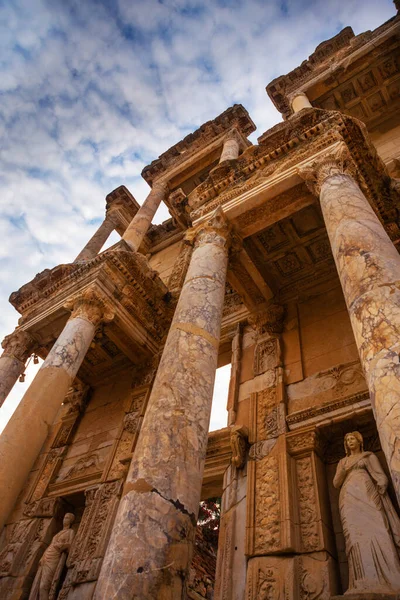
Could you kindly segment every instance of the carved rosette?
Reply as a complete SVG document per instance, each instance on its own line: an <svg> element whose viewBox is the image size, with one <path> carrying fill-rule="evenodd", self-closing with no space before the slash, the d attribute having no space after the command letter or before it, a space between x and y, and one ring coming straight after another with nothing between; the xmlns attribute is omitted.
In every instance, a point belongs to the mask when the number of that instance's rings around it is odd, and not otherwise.
<svg viewBox="0 0 400 600"><path fill-rule="evenodd" d="M210 217L210 218L188 231L185 238L186 242L192 244L195 248L210 243L227 248L230 246L231 238L231 228L221 207L219 207Z"/></svg>
<svg viewBox="0 0 400 600"><path fill-rule="evenodd" d="M105 298L93 287L89 287L77 296L71 299L65 304L65 308L71 311L71 319L78 318L83 318L96 326L103 322L111 322L115 315L114 311Z"/></svg>
<svg viewBox="0 0 400 600"><path fill-rule="evenodd" d="M339 142L317 159L298 169L298 173L305 182L307 186L313 194L319 196L323 184L328 177L339 175L346 175L351 177L357 181L358 177L358 171L347 146L344 142Z"/></svg>
<svg viewBox="0 0 400 600"><path fill-rule="evenodd" d="M1 344L4 351L1 355L15 358L24 363L36 347L36 342L28 332L21 329L16 329L14 332L4 338Z"/></svg>

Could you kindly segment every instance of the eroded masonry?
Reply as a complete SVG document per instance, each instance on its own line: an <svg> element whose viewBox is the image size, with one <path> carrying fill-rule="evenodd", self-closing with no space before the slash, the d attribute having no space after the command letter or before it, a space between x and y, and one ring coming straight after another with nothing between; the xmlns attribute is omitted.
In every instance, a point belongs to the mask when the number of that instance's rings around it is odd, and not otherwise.
<svg viewBox="0 0 400 600"><path fill-rule="evenodd" d="M373 31L356 36L349 27L319 46L300 67L268 84L267 93L284 118L251 144L255 125L242 105L235 105L172 147L142 171L152 190L141 207L124 185L107 195L105 220L74 262L43 271L9 298L21 317L18 327L2 343L0 395L2 403L33 353L45 360L0 438L0 598L16 600L177 600L325 600L348 593L350 598L389 598L400 593L400 255L400 15ZM218 556L202 551L196 529L200 499L222 497ZM215 370L231 362L227 427L208 434ZM151 224L160 202L165 202L172 217L161 225ZM102 247L114 229L122 236L119 242L102 252Z"/></svg>

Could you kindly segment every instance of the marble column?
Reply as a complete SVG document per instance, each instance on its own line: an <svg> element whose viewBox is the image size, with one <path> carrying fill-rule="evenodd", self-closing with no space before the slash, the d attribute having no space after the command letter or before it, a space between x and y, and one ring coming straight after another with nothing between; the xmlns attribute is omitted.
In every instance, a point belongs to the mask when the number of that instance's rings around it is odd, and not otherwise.
<svg viewBox="0 0 400 600"><path fill-rule="evenodd" d="M236 130L232 130L226 137L224 142L222 152L219 161L221 163L227 160L233 160L238 158L240 149L240 140L238 132Z"/></svg>
<svg viewBox="0 0 400 600"><path fill-rule="evenodd" d="M319 195L324 219L337 269L348 309L354 334L370 393L371 401L381 442L399 500L400 498L400 279L400 257L371 206L355 180L357 171L344 143L338 143L331 152L304 169L300 173Z"/></svg>
<svg viewBox="0 0 400 600"><path fill-rule="evenodd" d="M95 332L96 326L102 321L110 320L113 315L105 303L94 290L89 288L67 305L72 311L71 316L4 430L0 437L0 530L9 515L48 434L49 430L86 354Z"/></svg>
<svg viewBox="0 0 400 600"><path fill-rule="evenodd" d="M312 108L312 105L309 100L307 96L304 92L298 92L294 94L293 95L290 102L293 113L296 113L305 108Z"/></svg>
<svg viewBox="0 0 400 600"><path fill-rule="evenodd" d="M185 587L192 554L206 452L214 381L217 362L228 256L229 229L221 208L209 220L188 233L188 238L194 241L194 250L165 346L148 404L95 593L96 600L116 598L150 600L174 600L185 597Z"/></svg>
<svg viewBox="0 0 400 600"><path fill-rule="evenodd" d="M168 185L163 182L155 182L149 194L143 204L139 209L124 233L123 238L127 244L131 247L133 251L137 251L139 248L150 226L153 218L161 202L166 199L168 192Z"/></svg>
<svg viewBox="0 0 400 600"><path fill-rule="evenodd" d="M74 262L78 262L85 261L95 258L98 254L112 232L115 228L115 224L110 216L111 215L107 215L103 222L92 237L85 246L76 258Z"/></svg>
<svg viewBox="0 0 400 600"><path fill-rule="evenodd" d="M5 337L1 345L4 351L0 358L0 407L1 407L18 378L24 371L26 361L35 348L36 342L27 331L20 329L16 329L13 333Z"/></svg>

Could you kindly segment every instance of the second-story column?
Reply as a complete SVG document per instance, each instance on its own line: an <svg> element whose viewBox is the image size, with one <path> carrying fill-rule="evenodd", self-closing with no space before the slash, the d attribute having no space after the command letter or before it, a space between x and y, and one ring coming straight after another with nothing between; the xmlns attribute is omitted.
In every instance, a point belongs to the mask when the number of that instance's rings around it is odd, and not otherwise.
<svg viewBox="0 0 400 600"><path fill-rule="evenodd" d="M370 393L370 397L382 446L390 470L397 495L400 500L400 281L400 256L356 181L356 169L344 143L338 143L332 151L300 172L319 195L323 215L337 269L348 309L354 334Z"/></svg>
<svg viewBox="0 0 400 600"><path fill-rule="evenodd" d="M106 216L103 222L92 237L85 246L76 258L74 262L77 262L89 260L95 258L105 243L115 227L115 223L110 215L106 215Z"/></svg>
<svg viewBox="0 0 400 600"><path fill-rule="evenodd" d="M239 135L236 129L234 129L228 133L224 141L222 152L219 161L221 163L227 160L233 160L239 158L240 146L240 140Z"/></svg>
<svg viewBox="0 0 400 600"><path fill-rule="evenodd" d="M154 216L161 202L166 199L168 192L168 187L167 183L161 182L155 182L149 194L144 202L141 206L124 233L123 238L127 244L131 247L133 251L137 251L141 244L152 222Z"/></svg>
<svg viewBox="0 0 400 600"><path fill-rule="evenodd" d="M72 311L71 316L15 411L0 437L0 530L9 515L48 434L49 430L86 354L95 332L96 326L103 320L111 320L113 314L95 290L88 288L68 306Z"/></svg>
<svg viewBox="0 0 400 600"><path fill-rule="evenodd" d="M190 565L199 506L218 351L227 266L229 229L220 208L210 219L191 232L194 248L190 264L180 296L154 383L132 461L95 593L96 600L116 598L148 600L160 599L173 600L184 597L185 585Z"/></svg>
<svg viewBox="0 0 400 600"><path fill-rule="evenodd" d="M21 329L16 329L13 333L5 337L1 345L4 351L0 358L0 407L1 407L18 378L24 371L26 361L35 348L36 343L29 333Z"/></svg>
<svg viewBox="0 0 400 600"><path fill-rule="evenodd" d="M300 111L305 108L312 108L312 105L305 92L298 92L293 94L290 100L291 107L293 111L293 113L296 113Z"/></svg>

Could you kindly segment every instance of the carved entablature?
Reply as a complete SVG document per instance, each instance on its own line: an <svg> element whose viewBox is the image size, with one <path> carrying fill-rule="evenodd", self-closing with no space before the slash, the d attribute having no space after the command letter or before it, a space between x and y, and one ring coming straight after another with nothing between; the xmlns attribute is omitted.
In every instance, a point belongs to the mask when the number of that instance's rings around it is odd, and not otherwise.
<svg viewBox="0 0 400 600"><path fill-rule="evenodd" d="M106 251L89 261L67 265L62 265L51 270L45 270L11 296L10 302L23 315L22 319L26 327L33 328L35 337L42 347L51 347L62 328L68 315L65 309L72 310L74 316L81 316L81 307L85 307L84 318L93 318L95 326L102 321L101 330L95 338L82 366L82 372L86 380L96 372L96 376L102 377L109 366L115 370L118 365L124 366L148 359L156 352L168 328L172 315L168 290L156 272L152 270L143 255L125 250L124 243L120 242L119 248ZM94 310L86 311L91 306Z"/></svg>
<svg viewBox="0 0 400 600"><path fill-rule="evenodd" d="M394 18L385 23L372 32L368 31L355 36L351 28L347 27L334 37L320 44L312 55L298 67L286 75L281 76L272 81L266 88L268 94L277 109L283 114L284 118L288 118L292 112L291 101L295 95L305 91L313 106L328 109L339 110L365 121L373 122L379 116L387 117L388 110L395 109L394 103L399 93L399 81L395 78L400 74L397 62L399 41L398 33L400 21Z"/></svg>
<svg viewBox="0 0 400 600"><path fill-rule="evenodd" d="M255 131L255 126L244 107L239 104L229 108L213 120L205 123L198 129L173 146L150 164L143 169L142 174L143 178L151 185L154 180L184 164L191 158L205 148L219 136L223 136L233 128L237 128L246 137Z"/></svg>
<svg viewBox="0 0 400 600"><path fill-rule="evenodd" d="M191 211L191 218L194 223L206 217L210 212L221 206L242 235L245 226L245 235L252 233L257 225L262 223L259 218L249 217L251 221L246 221L247 212L261 211L265 224L283 217L275 205L276 198L286 200L285 194L289 194L287 201L282 204L286 214L297 211L300 204L304 206L311 201L305 197L302 201L301 195L306 196L307 192L296 190L292 193L292 183L286 192L282 192L282 181L285 177L293 179L299 174L298 168L312 161L314 156L321 156L323 152L339 142L344 143L347 148L348 156L347 164L355 165L353 171L367 198L386 227L388 233L394 240L399 234L397 222L399 195L387 174L385 167L369 139L364 124L341 113L319 110L300 111L289 120L279 124L269 130L258 139L259 145L253 146L239 157L234 167L234 174L230 170L224 179L218 180L218 186L214 186L212 178L208 177L196 190L199 200L198 208ZM253 196L257 197L263 193L266 199L262 205L258 200L256 206L249 200ZM279 196L274 191L274 185L279 186Z"/></svg>

